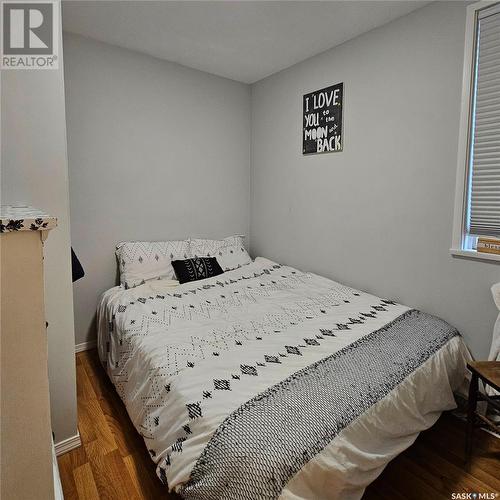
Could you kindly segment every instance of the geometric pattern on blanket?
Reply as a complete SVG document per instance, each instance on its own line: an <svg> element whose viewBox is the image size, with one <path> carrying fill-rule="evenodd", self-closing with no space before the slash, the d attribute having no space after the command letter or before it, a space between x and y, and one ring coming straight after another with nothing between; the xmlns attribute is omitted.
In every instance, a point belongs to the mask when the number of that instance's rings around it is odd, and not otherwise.
<svg viewBox="0 0 500 500"><path fill-rule="evenodd" d="M124 313L129 306L133 306L138 302L150 306L150 312L142 314L140 319L134 319L132 324L126 326L120 336L120 347L119 361L124 366L129 356L133 354L132 339L149 336L151 330L161 328L168 329L174 319L191 320L210 319L214 312L225 311L229 308L237 308L249 303L255 303L257 299L267 296L278 290L289 290L310 280L311 275L288 270L285 275L280 270L282 266L276 264L261 272L235 279L220 279L215 284L205 285L196 285L180 293L174 292L141 297L126 304L119 304L116 313L108 325L109 332L113 332L116 315ZM360 294L355 290L346 286L336 284L328 292L309 300L301 300L292 307L284 306L280 314L273 313L258 322L253 322L245 327L214 330L202 339L191 337L191 350L187 352L183 346L178 352L175 346L166 346L166 359L174 361L166 363L168 370L160 374L169 376L177 374L186 367L188 362L207 357L228 348L228 342L232 346L236 343L255 339L260 336L279 332L289 326L325 313L327 309L349 301ZM226 293L224 289L240 281L267 276L274 278L260 283L258 287L237 290L237 293ZM211 296L210 301L202 301L195 304L186 303L184 298L201 293L218 287L222 292L217 296ZM116 387L121 396L121 387L128 379L127 371L122 371ZM281 272L278 277L273 274Z"/></svg>
<svg viewBox="0 0 500 500"><path fill-rule="evenodd" d="M217 311L243 307L279 290L292 290L303 285L311 280L311 275L274 264L268 268L234 279L219 279L215 284L194 286L179 293L175 292L139 297L134 301L117 306L116 317L138 302L144 306L150 306L150 313L144 313L140 319L135 318L133 323L119 331L120 352L115 367L115 387L119 395L124 399L129 378L127 361L134 352L133 342L139 337L147 337L153 329L168 328L175 317L185 320L208 319ZM242 349L248 341L261 340L269 335L276 335L290 327L323 315L335 307L352 301L360 296L359 292L347 286L336 284L327 291L312 298L299 300L292 305L283 306L280 313L273 312L256 321L239 324L237 328L231 325L226 329L215 329L202 338L190 336L191 349L170 345L165 347L163 364L149 373L150 389L148 395L141 398L144 415L138 430L145 439L152 439L158 424L158 409L169 404L169 386L164 384L165 379L177 375L180 371L194 367L197 361L215 356L236 346ZM383 301L367 309L362 309L357 317L345 317L345 323L331 325L332 331L323 334L334 336L333 331L349 328L349 324L361 323L375 316L378 311L383 311L392 301ZM212 399L212 392L207 388L200 388L199 400L186 406L186 425L191 419L203 417L203 407L205 402ZM196 304L185 303L186 297L203 294L210 291L210 305L203 301ZM235 289L235 293L231 293L230 288L252 278L261 280L256 287ZM158 469L159 476L166 482L164 466L170 464L171 458L169 454ZM183 432L172 451L182 452L182 441L189 434ZM275 364L275 360L269 357L261 361L248 360L256 365ZM293 355L294 346L283 346L283 356ZM111 333L115 328L115 316L108 326ZM218 296L214 298L213 289L220 289ZM249 366L243 369L257 369ZM125 368L120 370L118 363Z"/></svg>
<svg viewBox="0 0 500 500"><path fill-rule="evenodd" d="M190 480L181 488L181 495L190 500L230 499L239 500L277 498L288 481L344 428L362 413L385 396L398 384L450 340L459 333L442 319L411 309L383 327L363 337L337 352L304 368L245 403L224 420L204 449L191 472Z"/></svg>
<svg viewBox="0 0 500 500"><path fill-rule="evenodd" d="M231 308L240 308L280 290L291 290L304 284L311 280L311 274L288 269L284 271L281 265L275 264L268 268L234 279L220 279L209 285L194 285L181 293L175 292L140 297L126 304L120 304L108 325L109 334L114 331L116 318L138 302L145 306L150 306L149 312L143 314L117 332L120 346L114 370L114 384L119 395L124 399L129 376L127 369L129 358L135 353L134 344L138 337L147 337L152 330L168 329L174 319L191 320L210 319L213 314ZM186 369L193 368L198 361L215 356L236 346L243 348L248 341L261 340L269 335L276 335L290 327L325 314L333 308L343 303L348 303L360 296L358 291L344 285L336 284L325 292L312 298L302 299L291 305L282 306L279 313L275 311L265 315L260 320L211 330L202 338L193 335L189 335L190 347L170 345L165 347L162 366L151 371L149 375L151 386L150 393L142 399L145 415L139 430L143 438L151 438L158 423L155 415L160 407L168 404L169 392L163 381ZM377 308L383 311L392 301L383 301L369 309L361 311L357 317L345 317L345 323L331 325L334 330L349 328L349 324L361 323L377 314ZM186 421L203 415L203 401L211 398L212 394L208 389L200 390L200 401L186 408ZM201 301L194 304L186 303L186 297L211 292L215 289L221 290L217 297L211 293L209 302ZM238 287L233 293L229 290L232 286L252 278L262 279L257 286L242 289ZM283 346L283 357L296 346ZM274 359L268 358L264 363L276 363Z"/></svg>

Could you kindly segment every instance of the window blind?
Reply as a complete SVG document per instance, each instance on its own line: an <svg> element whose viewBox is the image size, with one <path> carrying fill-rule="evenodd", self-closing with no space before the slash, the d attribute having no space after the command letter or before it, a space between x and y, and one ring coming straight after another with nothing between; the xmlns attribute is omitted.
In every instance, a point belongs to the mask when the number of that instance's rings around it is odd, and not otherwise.
<svg viewBox="0 0 500 500"><path fill-rule="evenodd" d="M472 107L471 140L469 184L468 230L469 234L500 236L500 3L479 12L476 33L476 55L474 77L474 91Z"/></svg>

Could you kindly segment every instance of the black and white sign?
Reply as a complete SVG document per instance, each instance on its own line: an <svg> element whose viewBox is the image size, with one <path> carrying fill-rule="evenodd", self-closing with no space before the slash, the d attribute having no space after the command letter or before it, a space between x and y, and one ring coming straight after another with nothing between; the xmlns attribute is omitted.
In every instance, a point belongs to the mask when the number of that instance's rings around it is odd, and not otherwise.
<svg viewBox="0 0 500 500"><path fill-rule="evenodd" d="M343 125L342 121L343 109L343 83L339 83L326 88L303 95L303 155L311 154L342 151L343 147Z"/></svg>

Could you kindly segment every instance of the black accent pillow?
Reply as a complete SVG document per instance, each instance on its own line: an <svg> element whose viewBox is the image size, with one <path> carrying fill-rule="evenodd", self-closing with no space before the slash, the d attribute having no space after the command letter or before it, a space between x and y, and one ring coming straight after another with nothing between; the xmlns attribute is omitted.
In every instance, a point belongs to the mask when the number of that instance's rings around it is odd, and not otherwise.
<svg viewBox="0 0 500 500"><path fill-rule="evenodd" d="M215 257L201 257L197 258L194 258L182 260L175 260L171 262L177 278L180 284L193 281L204 279L222 274L223 271Z"/></svg>

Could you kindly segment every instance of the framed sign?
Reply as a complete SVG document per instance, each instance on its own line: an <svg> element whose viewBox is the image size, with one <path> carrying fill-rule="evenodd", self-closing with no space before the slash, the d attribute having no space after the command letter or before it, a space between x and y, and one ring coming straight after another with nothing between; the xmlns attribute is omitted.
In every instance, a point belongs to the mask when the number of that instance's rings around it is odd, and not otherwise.
<svg viewBox="0 0 500 500"><path fill-rule="evenodd" d="M303 95L303 154L306 155L312 154L343 151L343 82Z"/></svg>

